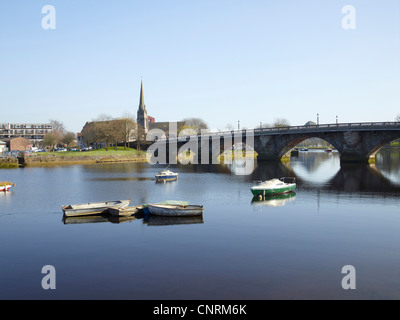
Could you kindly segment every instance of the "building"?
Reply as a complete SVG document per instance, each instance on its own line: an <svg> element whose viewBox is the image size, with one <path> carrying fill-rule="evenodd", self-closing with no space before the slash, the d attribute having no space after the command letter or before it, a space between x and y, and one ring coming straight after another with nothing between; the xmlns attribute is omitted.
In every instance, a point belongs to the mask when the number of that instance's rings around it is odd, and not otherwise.
<svg viewBox="0 0 400 320"><path fill-rule="evenodd" d="M149 128L149 121L146 109L144 102L143 83L141 82L140 96L139 107L137 113L137 124L141 126L144 130L144 131L146 134Z"/></svg>
<svg viewBox="0 0 400 320"><path fill-rule="evenodd" d="M184 124L182 121L178 122L156 122L154 117L148 116L147 113L146 107L144 103L143 81L141 83L140 96L139 107L137 113L137 124L144 128L144 133L146 133L152 129L159 129L164 131L166 137L171 135L171 134L175 135L175 134L179 133L180 129ZM174 130L176 127L177 132L169 132L170 128Z"/></svg>
<svg viewBox="0 0 400 320"><path fill-rule="evenodd" d="M6 142L2 141L0 141L0 153L2 153L8 151L6 144Z"/></svg>
<svg viewBox="0 0 400 320"><path fill-rule="evenodd" d="M29 140L31 145L38 145L43 140L45 135L53 130L53 126L50 124L32 124L24 123L14 124L7 123L3 124L0 124L0 140L4 140L5 138L9 138L22 137Z"/></svg>
<svg viewBox="0 0 400 320"><path fill-rule="evenodd" d="M15 137L11 138L6 138L1 140L6 143L6 147L8 150L9 151L24 151L28 149L31 145L30 144L30 140L27 139L22 137Z"/></svg>

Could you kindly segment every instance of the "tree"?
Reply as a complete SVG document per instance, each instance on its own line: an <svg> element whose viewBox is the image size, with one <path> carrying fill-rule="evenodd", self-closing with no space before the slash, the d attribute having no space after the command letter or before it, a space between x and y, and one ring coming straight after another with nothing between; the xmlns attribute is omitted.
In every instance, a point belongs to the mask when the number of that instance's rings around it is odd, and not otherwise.
<svg viewBox="0 0 400 320"><path fill-rule="evenodd" d="M400 122L400 114L396 116L396 121L399 122Z"/></svg>
<svg viewBox="0 0 400 320"><path fill-rule="evenodd" d="M290 126L290 124L288 120L283 118L277 118L274 123L273 126L274 127L286 127Z"/></svg>
<svg viewBox="0 0 400 320"><path fill-rule="evenodd" d="M187 128L190 128L196 131L198 135L199 133L200 135L202 128L203 130L208 129L208 127L207 123L203 120L199 118L187 118L182 120L185 124L184 126Z"/></svg>
<svg viewBox="0 0 400 320"><path fill-rule="evenodd" d="M71 146L74 141L75 143L76 137L75 133L71 132L66 132L63 137L62 140L63 143L66 144L67 148Z"/></svg>
<svg viewBox="0 0 400 320"><path fill-rule="evenodd" d="M120 120L122 133L123 138L120 140L124 142L124 148L126 149L128 141L129 142L134 137L135 133L136 126L135 117L129 113L125 113Z"/></svg>
<svg viewBox="0 0 400 320"><path fill-rule="evenodd" d="M59 135L55 132L48 132L44 137L42 143L45 147L47 147L51 149L55 147L59 142Z"/></svg>

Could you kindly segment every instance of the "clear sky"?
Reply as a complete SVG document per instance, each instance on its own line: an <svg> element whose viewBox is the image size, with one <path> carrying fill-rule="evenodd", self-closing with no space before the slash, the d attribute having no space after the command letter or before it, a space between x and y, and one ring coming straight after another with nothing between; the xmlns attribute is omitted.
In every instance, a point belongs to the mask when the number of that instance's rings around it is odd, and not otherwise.
<svg viewBox="0 0 400 320"><path fill-rule="evenodd" d="M180 120L187 117L198 117L207 122L210 128L224 129L229 125L253 128L262 123L271 123L278 118L286 118L291 125L302 125L309 120L315 121L318 113L320 123L334 123L337 115L340 122L393 121L400 112L400 0L370 1L306 0L302 1L232 0L176 0L108 1L94 0L76 1L1 0L0 6L0 123L62 121L69 131L79 132L85 123L104 113L117 118L128 112L136 115L139 102L140 82L143 78L146 109L158 121ZM51 4L56 10L56 29L42 29L42 8ZM341 20L348 15L341 12L344 5L352 5L355 9L355 29L343 29Z"/></svg>

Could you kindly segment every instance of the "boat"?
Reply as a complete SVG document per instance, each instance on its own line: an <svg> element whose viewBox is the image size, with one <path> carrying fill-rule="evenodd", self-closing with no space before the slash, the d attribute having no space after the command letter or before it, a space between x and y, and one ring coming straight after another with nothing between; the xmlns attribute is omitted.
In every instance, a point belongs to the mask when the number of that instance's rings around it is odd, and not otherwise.
<svg viewBox="0 0 400 320"><path fill-rule="evenodd" d="M332 148L327 148L323 151L328 152L332 152Z"/></svg>
<svg viewBox="0 0 400 320"><path fill-rule="evenodd" d="M171 200L168 200L153 204L154 205L165 205L163 204L172 205L186 205L186 206L190 204L191 203L187 201ZM142 207L144 215L145 214L149 214L150 212L148 206L150 204L144 204Z"/></svg>
<svg viewBox="0 0 400 320"><path fill-rule="evenodd" d="M142 206L133 206L129 207L130 206L122 208L120 207L110 207L108 210L109 214L113 216L120 216L118 217L125 216L130 216L135 214L141 210L142 208Z"/></svg>
<svg viewBox="0 0 400 320"><path fill-rule="evenodd" d="M165 169L161 171L156 175L155 176L157 182L163 182L177 180L178 176L178 173L175 173L167 169Z"/></svg>
<svg viewBox="0 0 400 320"><path fill-rule="evenodd" d="M150 204L149 203L148 208L151 214L159 216L195 216L202 215L204 209L202 205L190 205L156 204Z"/></svg>
<svg viewBox="0 0 400 320"><path fill-rule="evenodd" d="M15 186L15 183L10 182L6 181L1 181L0 184L0 191L7 191L13 186Z"/></svg>
<svg viewBox="0 0 400 320"><path fill-rule="evenodd" d="M95 215L104 213L108 213L110 207L115 208L115 207L119 208L123 208L128 207L131 200L119 200L115 201L96 202L81 204L66 205L62 206L63 214L68 217L72 216Z"/></svg>
<svg viewBox="0 0 400 320"><path fill-rule="evenodd" d="M261 182L251 187L251 191L254 196L266 196L273 195L282 194L290 192L296 188L295 177L283 177L279 179L273 179Z"/></svg>
<svg viewBox="0 0 400 320"><path fill-rule="evenodd" d="M299 150L301 151L308 151L308 148L304 147Z"/></svg>

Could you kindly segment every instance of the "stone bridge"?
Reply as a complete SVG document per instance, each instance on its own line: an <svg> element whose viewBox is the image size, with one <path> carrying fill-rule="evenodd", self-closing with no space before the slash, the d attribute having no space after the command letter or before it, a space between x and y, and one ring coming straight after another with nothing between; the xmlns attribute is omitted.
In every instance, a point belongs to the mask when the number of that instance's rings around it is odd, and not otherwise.
<svg viewBox="0 0 400 320"><path fill-rule="evenodd" d="M342 123L300 126L295 126L246 130L238 130L198 135L172 137L168 139L160 139L151 145L149 150L153 152L158 148L157 154L153 153L153 158L160 163L176 163L177 154L189 150L195 154L195 160L191 163L219 163L217 157L225 150L230 150L234 144L241 142L253 148L258 154L257 160L281 160L286 157L290 157L290 151L306 139L317 137L326 141L334 147L340 154L341 162L368 162L387 143L400 138L400 122L370 122L366 123ZM154 136L150 135L150 140L154 140Z"/></svg>

